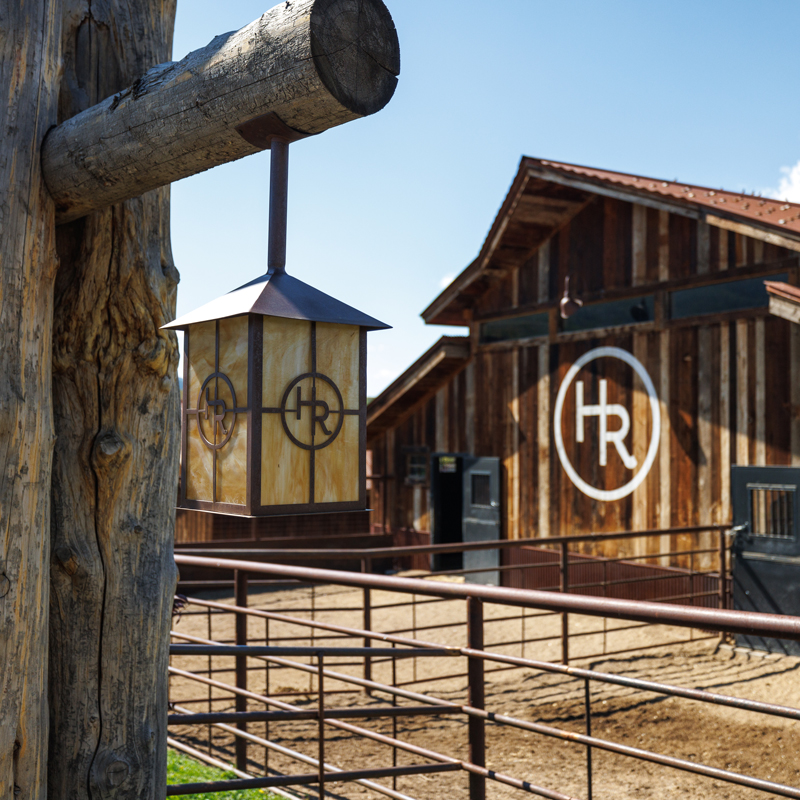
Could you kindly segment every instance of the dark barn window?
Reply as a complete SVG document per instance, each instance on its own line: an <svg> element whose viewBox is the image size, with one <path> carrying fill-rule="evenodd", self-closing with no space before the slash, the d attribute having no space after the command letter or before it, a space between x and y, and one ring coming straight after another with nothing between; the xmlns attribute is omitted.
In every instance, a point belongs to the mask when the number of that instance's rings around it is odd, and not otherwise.
<svg viewBox="0 0 800 800"><path fill-rule="evenodd" d="M682 319L698 316L767 307L769 303L767 291L764 285L765 280L786 282L788 276L784 274L739 280L705 286L674 291L670 293L670 319Z"/></svg>
<svg viewBox="0 0 800 800"><path fill-rule="evenodd" d="M651 322L654 318L654 295L647 295L638 297L591 304L582 307L572 316L562 322L562 331L566 333L595 329L599 329Z"/></svg>
<svg viewBox="0 0 800 800"><path fill-rule="evenodd" d="M503 341L547 336L549 331L549 314L545 312L523 316L485 322L480 325L480 342L485 344Z"/></svg>
<svg viewBox="0 0 800 800"><path fill-rule="evenodd" d="M429 449L424 446L418 446L416 447L404 447L403 451L405 455L405 481L406 485L426 485L428 482L429 460Z"/></svg>
<svg viewBox="0 0 800 800"><path fill-rule="evenodd" d="M748 484L748 489L750 496L750 527L752 535L756 536L789 539L794 538L794 502L795 486L760 484Z"/></svg>
<svg viewBox="0 0 800 800"><path fill-rule="evenodd" d="M471 504L475 506L480 506L491 507L491 477L489 474L473 472L471 475Z"/></svg>

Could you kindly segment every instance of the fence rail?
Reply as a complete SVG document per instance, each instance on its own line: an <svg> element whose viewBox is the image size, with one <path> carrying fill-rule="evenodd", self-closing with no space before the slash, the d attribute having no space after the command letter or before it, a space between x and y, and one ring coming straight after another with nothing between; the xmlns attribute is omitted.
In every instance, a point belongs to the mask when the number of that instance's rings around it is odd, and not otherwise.
<svg viewBox="0 0 800 800"><path fill-rule="evenodd" d="M206 659L206 670L170 667L171 676L209 690L208 698L189 698L174 706L169 725L206 725L235 738L237 780L167 787L170 795L227 789L316 785L322 797L328 784L350 781L397 800L411 800L396 788L399 776L456 772L468 775L470 800L484 800L487 779L539 797L570 800L562 791L487 768L486 727L489 723L575 744L584 751L587 799L594 793L592 751L608 752L778 796L800 798L798 788L762 778L616 742L592 733L592 687L610 685L789 720L800 721L800 709L569 665L562 646L562 663L525 657L525 644L538 638L520 635L520 642L499 642L504 646L522 643L522 655L499 653L483 640L492 622L517 618L510 614L485 619L484 604L522 611L522 623L553 613L572 614L644 624L800 640L800 619L732 610L571 594L569 580L560 580L560 592L448 582L321 569L183 554L176 556L178 565L234 572L235 604L189 597L187 613L208 614L208 639L174 631L174 637L188 643L171 645L173 659ZM499 669L521 669L536 674L561 675L583 683L583 732L488 711L485 700L486 675ZM311 604L285 613L248 607L247 583L268 577L272 586L318 585L359 588L364 599L362 628L300 616L318 611L312 592ZM379 609L403 605L397 601L373 605L369 592L380 591L412 596L414 603L461 602L465 603L466 643L455 647L418 637L425 627L414 624L409 632L372 630L371 617ZM468 684L467 702L456 702L409 688L397 679L396 666L399 659L412 659L416 671L416 662L426 659L466 661ZM397 721L406 716L461 718L467 722L467 758L424 748L398 738ZM326 730L332 728L391 748L392 766L346 771L327 762ZM269 726L293 719L318 723L316 759L271 740ZM312 709L280 698L287 693L270 692L270 671L275 669L302 672L315 682L302 694L317 701ZM300 775L269 775L269 752L277 753L317 769ZM232 614L236 618L234 643L215 641L211 635L211 614ZM312 640L312 645L278 644L270 634L270 624L298 626L305 632L294 640ZM348 692L361 694L373 703L387 697L379 707L326 707L325 700ZM248 777L248 745L265 748L264 777ZM248 639L247 619L264 622L264 645L252 645ZM381 734L356 722L386 718L393 723L392 735ZM213 689L234 700L236 711L214 711ZM265 671L265 692L248 690L248 674ZM373 679L373 667L391 670L391 682ZM209 762L220 763L213 756L177 742L184 749ZM398 751L414 757L414 765L398 765ZM212 677L225 672L235 674L234 684ZM252 725L264 723L264 736L253 734ZM193 711L189 706L207 702L207 712ZM334 639L348 641L347 647L326 643ZM359 675L341 671L360 665ZM392 778L391 787L377 781ZM224 666L234 659L235 669Z"/></svg>

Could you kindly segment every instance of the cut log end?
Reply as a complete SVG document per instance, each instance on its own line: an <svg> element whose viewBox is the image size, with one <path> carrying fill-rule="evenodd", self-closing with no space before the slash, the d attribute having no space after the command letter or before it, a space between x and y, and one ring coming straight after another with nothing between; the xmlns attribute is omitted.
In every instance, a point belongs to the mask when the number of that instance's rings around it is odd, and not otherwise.
<svg viewBox="0 0 800 800"><path fill-rule="evenodd" d="M393 96L400 70L400 54L399 43L393 20L382 0L316 0L311 13L311 48L318 73L325 86L340 103L353 112L365 116L375 113L383 108Z"/></svg>

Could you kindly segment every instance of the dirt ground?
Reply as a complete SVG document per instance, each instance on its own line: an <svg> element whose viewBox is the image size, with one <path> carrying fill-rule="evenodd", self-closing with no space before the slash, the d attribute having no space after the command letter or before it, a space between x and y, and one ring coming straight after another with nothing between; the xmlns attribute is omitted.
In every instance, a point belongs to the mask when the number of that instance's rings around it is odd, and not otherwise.
<svg viewBox="0 0 800 800"><path fill-rule="evenodd" d="M792 786L800 786L800 722L591 682L592 736ZM800 708L800 659L751 653L724 646L703 632L570 616L571 651L575 666ZM585 746L487 722L487 767L574 798L588 798ZM593 799L708 797L736 800L774 795L596 749L592 750ZM486 707L490 711L579 733L585 732L583 680L526 669L487 672ZM373 591L373 628L442 644L465 644L465 606L458 601L421 602L412 612L406 596ZM529 611L523 620L519 610L486 605L485 650L554 662L560 655L560 617ZM249 606L309 618L313 607L315 620L361 628L361 591L334 587L250 593ZM397 683L416 682L404 688L450 701L466 701L465 658L398 660ZM399 718L397 738L457 758L467 759L467 720L460 716ZM327 726L325 761L344 769L392 765L392 748ZM413 797L467 800L467 773L398 777L395 789ZM272 667L269 676L269 695L300 708L316 707L315 676L295 669ZM233 614L185 614L175 625L176 632L219 641L233 641ZM271 740L311 757L317 756L317 722L271 722ZM331 707L390 705L390 696L326 679L325 705ZM209 697L208 687L173 676L170 699L178 706L204 712L209 704L188 702ZM271 644L309 644L308 628L270 621ZM209 728L171 727L171 736L206 751ZM271 752L268 769L286 773L313 772L314 768ZM214 754L223 760L233 761L232 735L215 729ZM333 797L380 797L357 784L330 784ZM252 660L248 688L263 693L267 684L263 662ZM523 797L523 792L490 780L487 784L487 798ZM326 669L361 677L362 665L326 658ZM366 730L392 735L391 719L349 721ZM173 666L188 670L208 668L206 657L173 657ZM233 684L233 659L215 659L216 679ZM265 749L250 745L251 773L263 774ZM265 641L265 621L251 619L247 632L253 644ZM213 688L214 711L233 710L231 695ZM385 662L373 664L373 680L391 684L391 666ZM312 643L361 646L362 640L321 638L317 632ZM417 755L398 751L397 764L428 763ZM249 731L263 736L264 723L251 724ZM317 796L312 790L292 789L296 796ZM229 604L231 597L205 595Z"/></svg>

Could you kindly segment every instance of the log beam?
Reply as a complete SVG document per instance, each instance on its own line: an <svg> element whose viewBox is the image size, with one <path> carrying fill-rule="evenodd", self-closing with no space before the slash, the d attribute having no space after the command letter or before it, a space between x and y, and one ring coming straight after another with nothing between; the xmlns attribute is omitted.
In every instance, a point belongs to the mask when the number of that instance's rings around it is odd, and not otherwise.
<svg viewBox="0 0 800 800"><path fill-rule="evenodd" d="M399 46L392 18L381 0L286 0L240 31L219 35L208 45L179 61L155 65L133 84L52 129L45 141L42 153L43 176L56 205L57 222L61 224L218 165L255 153L261 148L236 131L237 127L268 113L301 134L313 134L381 110L392 97L399 72Z"/></svg>

